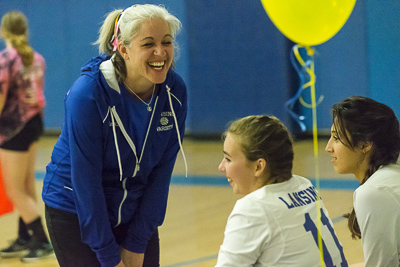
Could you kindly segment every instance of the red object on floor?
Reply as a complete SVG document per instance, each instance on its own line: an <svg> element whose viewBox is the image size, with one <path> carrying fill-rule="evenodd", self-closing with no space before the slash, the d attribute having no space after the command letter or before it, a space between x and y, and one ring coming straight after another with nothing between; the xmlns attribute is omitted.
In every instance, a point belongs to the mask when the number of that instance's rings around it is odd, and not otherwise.
<svg viewBox="0 0 400 267"><path fill-rule="evenodd" d="M13 212L13 207L12 203L8 198L4 190L2 178L1 165L0 167L0 216L8 213Z"/></svg>

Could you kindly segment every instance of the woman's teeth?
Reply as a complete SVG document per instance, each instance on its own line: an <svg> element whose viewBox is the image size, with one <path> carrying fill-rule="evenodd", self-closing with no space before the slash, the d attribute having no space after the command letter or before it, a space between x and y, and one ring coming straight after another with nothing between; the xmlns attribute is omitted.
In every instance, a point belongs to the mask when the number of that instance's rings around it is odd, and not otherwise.
<svg viewBox="0 0 400 267"><path fill-rule="evenodd" d="M162 68L165 64L164 60L163 62L155 62L149 63L150 66L157 70L161 70Z"/></svg>

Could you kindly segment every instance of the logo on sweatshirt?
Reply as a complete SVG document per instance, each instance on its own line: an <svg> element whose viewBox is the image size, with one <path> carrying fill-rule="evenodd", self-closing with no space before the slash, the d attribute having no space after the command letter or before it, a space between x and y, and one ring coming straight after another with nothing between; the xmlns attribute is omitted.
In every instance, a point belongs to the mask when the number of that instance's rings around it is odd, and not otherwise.
<svg viewBox="0 0 400 267"><path fill-rule="evenodd" d="M164 126L167 125L169 121L167 117L162 117L160 120L160 124Z"/></svg>
<svg viewBox="0 0 400 267"><path fill-rule="evenodd" d="M171 112L162 112L161 114L160 125L162 126L157 127L157 131L167 131L173 128L173 123L172 125L173 118L172 120L169 118L167 117L173 117L173 113Z"/></svg>

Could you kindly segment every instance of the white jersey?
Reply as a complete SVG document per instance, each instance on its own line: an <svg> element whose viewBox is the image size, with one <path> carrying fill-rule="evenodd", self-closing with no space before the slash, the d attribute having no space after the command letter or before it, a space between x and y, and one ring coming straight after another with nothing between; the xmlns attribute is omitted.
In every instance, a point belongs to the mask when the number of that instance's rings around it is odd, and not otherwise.
<svg viewBox="0 0 400 267"><path fill-rule="evenodd" d="M354 192L354 207L361 232L361 240L363 248L366 267L395 267L400 266L400 172L400 165L393 164L386 166L380 168L362 185Z"/></svg>
<svg viewBox="0 0 400 267"><path fill-rule="evenodd" d="M218 256L217 267L228 266L235 266L242 267L251 266L286 267L291 266L321 267L320 250L318 244L318 235L317 212L318 208L317 197L317 192L309 180L294 174L290 180L282 183L267 185L239 199L229 217L225 231L225 237ZM322 244L325 263L327 267L335 266L339 267L348 266L342 247L334 231L332 223L322 201L319 202L321 213Z"/></svg>

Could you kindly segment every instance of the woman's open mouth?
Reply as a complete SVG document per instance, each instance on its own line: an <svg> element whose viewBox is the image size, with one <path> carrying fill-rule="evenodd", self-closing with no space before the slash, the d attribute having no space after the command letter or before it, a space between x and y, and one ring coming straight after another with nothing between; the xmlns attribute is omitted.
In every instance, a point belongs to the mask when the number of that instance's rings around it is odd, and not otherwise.
<svg viewBox="0 0 400 267"><path fill-rule="evenodd" d="M162 70L165 64L165 61L161 61L163 62L154 62L148 63L150 67L151 67L156 70Z"/></svg>

